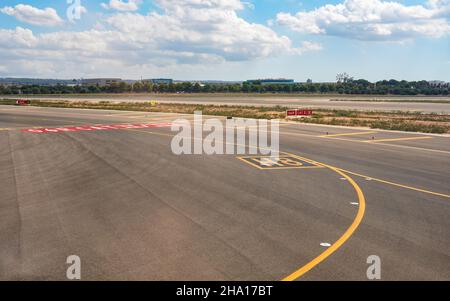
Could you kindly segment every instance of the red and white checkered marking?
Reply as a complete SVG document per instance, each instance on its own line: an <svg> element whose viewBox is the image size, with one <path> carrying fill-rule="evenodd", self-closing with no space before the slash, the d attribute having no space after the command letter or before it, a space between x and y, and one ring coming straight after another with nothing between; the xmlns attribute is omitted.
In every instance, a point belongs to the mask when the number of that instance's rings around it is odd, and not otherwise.
<svg viewBox="0 0 450 301"><path fill-rule="evenodd" d="M69 127L47 128L37 128L25 129L21 132L36 133L57 133L66 132L89 131L109 130L132 129L154 128L163 127L168 127L172 125L171 123L141 123L137 124L127 124L105 125L99 125L73 126Z"/></svg>

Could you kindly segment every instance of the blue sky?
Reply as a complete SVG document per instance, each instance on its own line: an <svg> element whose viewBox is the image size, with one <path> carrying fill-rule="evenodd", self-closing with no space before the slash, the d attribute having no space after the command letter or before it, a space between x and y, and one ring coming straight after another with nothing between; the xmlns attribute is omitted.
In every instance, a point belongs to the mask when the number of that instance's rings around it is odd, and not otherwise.
<svg viewBox="0 0 450 301"><path fill-rule="evenodd" d="M409 0L397 1L367 0L302 1L296 0L154 0L73 0L81 17L68 21L67 10L72 5L60 0L7 0L0 3L0 76L70 78L106 76L138 79L136 78L169 77L179 79L245 80L251 78L286 77L301 81L311 78L315 81L333 81L337 73L346 72L357 78L376 80L384 79L429 80L438 79L450 82L450 0Z"/></svg>

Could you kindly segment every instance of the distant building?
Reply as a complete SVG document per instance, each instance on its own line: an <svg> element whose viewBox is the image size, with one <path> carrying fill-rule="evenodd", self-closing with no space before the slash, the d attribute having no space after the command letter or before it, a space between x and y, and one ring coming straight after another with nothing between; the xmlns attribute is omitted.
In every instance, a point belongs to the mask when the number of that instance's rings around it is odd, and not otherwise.
<svg viewBox="0 0 450 301"><path fill-rule="evenodd" d="M437 87L444 88L450 87L450 83L448 82L437 80L433 80L435 81L428 81L428 84L433 87Z"/></svg>
<svg viewBox="0 0 450 301"><path fill-rule="evenodd" d="M90 79L82 79L81 81L83 86L109 86L109 85L118 83L122 82L122 79L118 78L94 78Z"/></svg>
<svg viewBox="0 0 450 301"><path fill-rule="evenodd" d="M313 80L311 79L307 79L306 83L311 84L313 83Z"/></svg>
<svg viewBox="0 0 450 301"><path fill-rule="evenodd" d="M295 83L293 79L285 79L281 78L279 79L264 79L248 80L244 83L253 84L270 85L274 85L279 84L277 85L283 84L287 84L287 85Z"/></svg>
<svg viewBox="0 0 450 301"><path fill-rule="evenodd" d="M143 81L148 81L154 84L171 84L173 83L173 79L161 78L157 78L153 79L148 79Z"/></svg>

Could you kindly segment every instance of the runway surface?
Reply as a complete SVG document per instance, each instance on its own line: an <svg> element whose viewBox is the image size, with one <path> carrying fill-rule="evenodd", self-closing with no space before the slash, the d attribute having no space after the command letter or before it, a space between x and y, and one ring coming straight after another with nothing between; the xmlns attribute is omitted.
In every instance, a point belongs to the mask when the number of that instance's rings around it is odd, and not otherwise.
<svg viewBox="0 0 450 301"><path fill-rule="evenodd" d="M400 96L396 97L392 96L383 97L375 96L356 96L352 97L346 96L323 97L315 96L289 96L267 95L262 96L246 95L242 96L234 95L227 96L221 95L165 95L167 94L155 95L138 94L132 95L110 94L105 96L100 95L74 96L69 95L65 96L20 96L19 99L61 100L84 101L96 102L101 101L132 102L150 101L153 100L164 103L200 104L223 105L271 106L302 107L332 109L358 110L367 111L413 111L429 113L450 114L450 103L439 103L439 101L450 101L450 97L432 97L410 96ZM330 101L333 99L369 99L385 100L381 102L359 101ZM406 99L412 99L419 102L393 102L393 100L402 101ZM0 98L17 98L17 96L3 96Z"/></svg>
<svg viewBox="0 0 450 301"><path fill-rule="evenodd" d="M380 256L382 280L450 280L450 137L444 136L289 123L280 124L280 152L287 163L268 167L255 165L259 157L231 155L174 155L170 147L174 132L165 124L179 118L194 119L192 115L116 111L0 106L0 280L66 280L67 257L74 254L81 258L82 280L367 280L368 255ZM67 129L52 132L56 128Z"/></svg>

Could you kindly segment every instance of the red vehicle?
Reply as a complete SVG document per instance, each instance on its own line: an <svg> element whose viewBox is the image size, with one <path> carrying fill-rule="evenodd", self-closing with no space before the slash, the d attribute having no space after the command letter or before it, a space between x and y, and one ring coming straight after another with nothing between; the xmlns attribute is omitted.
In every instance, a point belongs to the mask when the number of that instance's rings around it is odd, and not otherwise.
<svg viewBox="0 0 450 301"><path fill-rule="evenodd" d="M31 103L31 101L29 100L24 100L20 99L22 100L16 100L16 105L30 105Z"/></svg>

